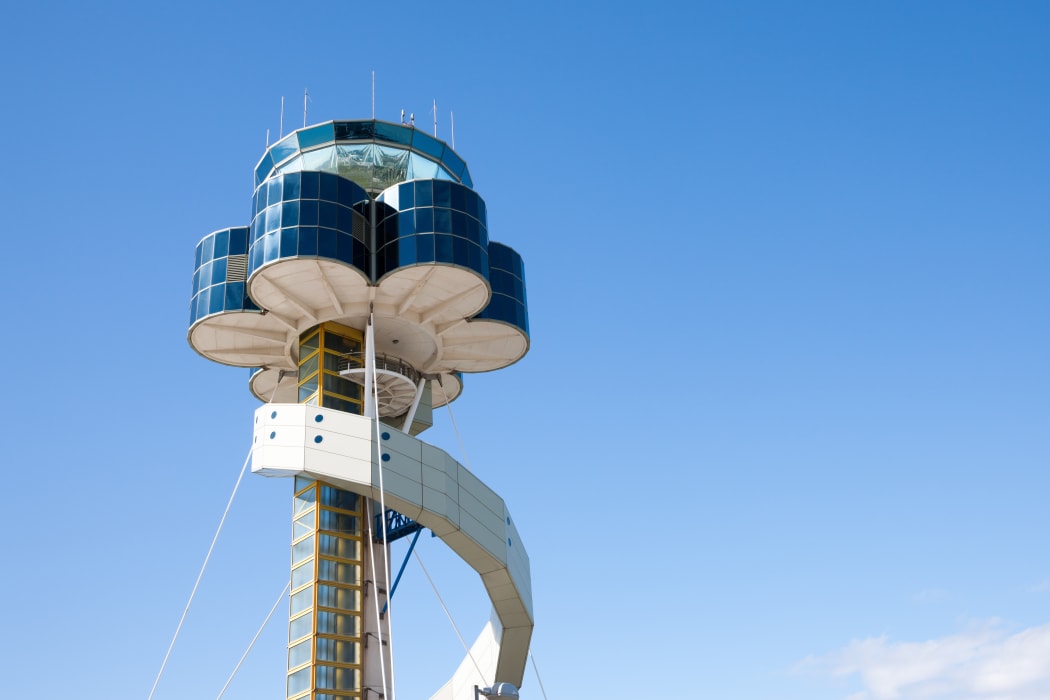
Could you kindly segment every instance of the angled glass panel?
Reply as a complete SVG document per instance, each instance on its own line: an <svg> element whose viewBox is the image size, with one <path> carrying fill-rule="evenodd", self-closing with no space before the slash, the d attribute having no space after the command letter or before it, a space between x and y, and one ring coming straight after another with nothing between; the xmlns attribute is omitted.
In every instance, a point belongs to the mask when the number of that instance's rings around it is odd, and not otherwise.
<svg viewBox="0 0 1050 700"><path fill-rule="evenodd" d="M416 129L412 144L413 148L431 157L432 160L441 161L445 147L443 143Z"/></svg>
<svg viewBox="0 0 1050 700"><path fill-rule="evenodd" d="M257 185L262 183L273 169L273 164L272 157L268 151L262 158L255 171L256 181Z"/></svg>
<svg viewBox="0 0 1050 700"><path fill-rule="evenodd" d="M410 157L409 176L412 179L423 180L435 178L439 169L437 164L417 154L413 153Z"/></svg>
<svg viewBox="0 0 1050 700"><path fill-rule="evenodd" d="M302 130L297 133L300 148L304 150L310 148L334 141L335 137L333 123L328 123L319 125Z"/></svg>
<svg viewBox="0 0 1050 700"><path fill-rule="evenodd" d="M303 171L337 172L336 155L336 150L334 146L316 150L303 154Z"/></svg>
<svg viewBox="0 0 1050 700"><path fill-rule="evenodd" d="M281 173L287 173L298 172L303 169L303 162L301 156L296 156L280 166L277 170Z"/></svg>
<svg viewBox="0 0 1050 700"><path fill-rule="evenodd" d="M367 143L365 144L343 144L336 146L337 152L337 172L340 176L354 181L363 186L371 186L373 163L372 152L375 144Z"/></svg>
<svg viewBox="0 0 1050 700"><path fill-rule="evenodd" d="M374 180L377 186L385 188L406 180L408 175L409 152L405 150L386 146L377 146L374 151L375 163Z"/></svg>
<svg viewBox="0 0 1050 700"><path fill-rule="evenodd" d="M293 133L287 136L271 147L270 153L274 163L278 164L287 158L299 151L299 146L296 134Z"/></svg>
<svg viewBox="0 0 1050 700"><path fill-rule="evenodd" d="M465 162L454 152L450 149L445 149L442 160L443 164L447 170L458 178L466 166Z"/></svg>
<svg viewBox="0 0 1050 700"><path fill-rule="evenodd" d="M375 138L407 146L411 145L414 129L404 126L376 121L375 126Z"/></svg>
<svg viewBox="0 0 1050 700"><path fill-rule="evenodd" d="M371 140L374 138L375 122L366 121L364 122L335 122L333 126L335 131L335 140L340 141Z"/></svg>

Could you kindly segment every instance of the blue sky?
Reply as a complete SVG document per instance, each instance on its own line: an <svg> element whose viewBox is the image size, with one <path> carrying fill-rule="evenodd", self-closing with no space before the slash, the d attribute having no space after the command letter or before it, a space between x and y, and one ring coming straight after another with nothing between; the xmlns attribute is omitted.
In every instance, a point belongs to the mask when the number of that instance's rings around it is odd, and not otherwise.
<svg viewBox="0 0 1050 700"><path fill-rule="evenodd" d="M667 3L641 3L174 3L33 3L6 7L0 115L9 167L0 189L5 219L8 408L4 413L7 506L1 516L13 538L0 596L9 602L0 656L5 697L146 697L251 440L247 373L200 359L184 341L195 243L205 233L248 221L253 169L287 99L286 126L301 124L300 97L310 88L310 122L369 117L371 71L376 71L376 117L396 121L403 107L426 129L436 98L442 139L455 112L456 144L489 208L490 235L525 257L533 349L517 366L468 379L454 410L471 468L506 498L532 559L537 625L533 647L548 697L637 698L684 686L689 697L767 700L1030 699L1050 697L1050 566L1045 555L1050 456L1047 197L1050 180L1050 7L1042 3ZM159 700L214 697L287 580L289 483L247 476L155 698ZM463 653L420 569L412 563L393 606L399 696L424 699L450 675ZM419 549L464 634L471 639L488 615L482 586L433 539ZM224 697L283 698L283 607ZM463 457L446 413L426 439ZM522 698L542 698L530 668Z"/></svg>

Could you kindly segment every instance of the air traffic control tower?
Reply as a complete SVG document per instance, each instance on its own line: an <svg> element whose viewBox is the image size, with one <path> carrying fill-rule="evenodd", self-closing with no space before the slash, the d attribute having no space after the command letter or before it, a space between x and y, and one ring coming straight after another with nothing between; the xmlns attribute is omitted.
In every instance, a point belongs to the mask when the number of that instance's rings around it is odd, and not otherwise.
<svg viewBox="0 0 1050 700"><path fill-rule="evenodd" d="M432 424L432 411L463 393L463 374L496 370L520 360L530 347L522 259L512 248L489 240L485 202L474 189L466 163L445 143L407 125L368 120L327 122L298 130L268 148L256 168L250 225L211 232L197 244L188 340L197 353L218 363L251 369L249 389L264 404L254 414L252 472L291 480L293 486L287 700L336 700L392 698L392 664L389 653L390 542L428 528L479 573L493 605L493 615L462 664L432 697L436 700L472 700L477 694L514 697L522 681L533 625L529 562L504 500L447 453L415 437Z"/></svg>

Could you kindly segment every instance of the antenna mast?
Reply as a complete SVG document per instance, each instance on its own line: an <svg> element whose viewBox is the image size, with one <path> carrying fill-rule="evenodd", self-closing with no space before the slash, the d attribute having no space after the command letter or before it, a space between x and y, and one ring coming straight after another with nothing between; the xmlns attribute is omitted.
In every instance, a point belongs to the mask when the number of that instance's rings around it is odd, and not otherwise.
<svg viewBox="0 0 1050 700"><path fill-rule="evenodd" d="M451 140L451 145L454 151L455 147L455 142L454 119L454 115L452 111L450 111Z"/></svg>
<svg viewBox="0 0 1050 700"><path fill-rule="evenodd" d="M375 120L375 72L373 69L372 74L372 88L371 92L372 108L372 119Z"/></svg>
<svg viewBox="0 0 1050 700"><path fill-rule="evenodd" d="M283 137L283 124L285 108L285 98L282 94L281 101L280 121L279 140Z"/></svg>
<svg viewBox="0 0 1050 700"><path fill-rule="evenodd" d="M437 118L436 97L433 102L433 108L432 106L433 115L433 119L434 137L436 138L438 133L437 130Z"/></svg>
<svg viewBox="0 0 1050 700"><path fill-rule="evenodd" d="M307 124L307 110L308 92L308 88L304 88L303 114L303 127L305 128Z"/></svg>

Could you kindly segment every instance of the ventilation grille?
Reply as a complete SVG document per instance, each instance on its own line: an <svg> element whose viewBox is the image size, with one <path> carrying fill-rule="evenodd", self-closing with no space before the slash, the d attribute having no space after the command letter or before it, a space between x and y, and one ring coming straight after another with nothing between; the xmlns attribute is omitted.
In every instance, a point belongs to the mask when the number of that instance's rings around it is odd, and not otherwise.
<svg viewBox="0 0 1050 700"><path fill-rule="evenodd" d="M228 255L227 267L226 282L242 282L246 281L248 256L247 254Z"/></svg>

